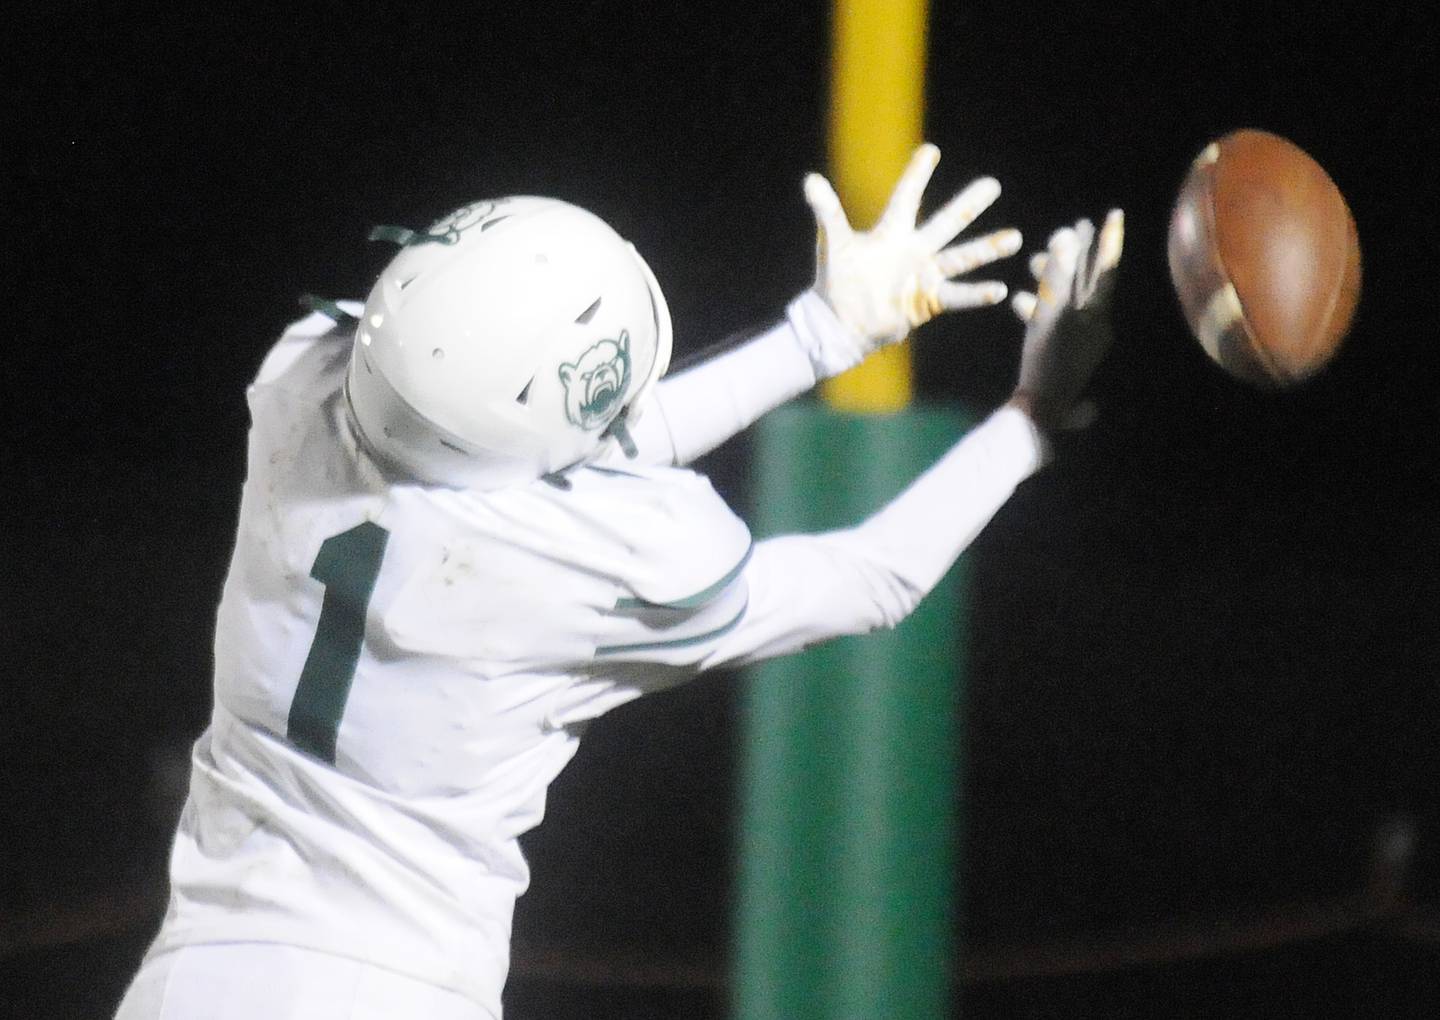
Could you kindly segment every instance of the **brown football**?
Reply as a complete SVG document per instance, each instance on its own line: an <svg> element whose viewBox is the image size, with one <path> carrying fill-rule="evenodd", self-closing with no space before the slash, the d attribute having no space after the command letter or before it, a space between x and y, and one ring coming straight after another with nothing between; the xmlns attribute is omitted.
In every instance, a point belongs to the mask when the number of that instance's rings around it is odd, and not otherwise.
<svg viewBox="0 0 1440 1020"><path fill-rule="evenodd" d="M1207 145L1193 163L1178 196L1168 231L1168 260L1171 279L1190 328L1208 355L1232 375L1255 385L1270 388L1289 386L1309 377L1331 360L1352 323L1360 294L1361 258L1357 229L1345 199L1323 168L1300 147L1272 133L1248 129L1233 132Z"/></svg>

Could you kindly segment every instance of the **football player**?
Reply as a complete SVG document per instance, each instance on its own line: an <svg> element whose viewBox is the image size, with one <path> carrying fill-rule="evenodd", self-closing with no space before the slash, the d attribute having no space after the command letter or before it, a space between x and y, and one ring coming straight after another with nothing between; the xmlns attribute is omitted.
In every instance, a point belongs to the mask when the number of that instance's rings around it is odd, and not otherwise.
<svg viewBox="0 0 1440 1020"><path fill-rule="evenodd" d="M499 1020L514 903L529 881L518 838L542 819L548 786L574 754L582 724L619 705L717 666L735 666L900 622L1045 455L1047 434L1068 422L1110 340L1104 303L1122 247L1118 210L1097 234L1087 221L1059 231L1034 261L1039 287L1014 302L1027 324L1015 394L888 505L851 529L757 541L702 476L682 467L772 409L944 311L994 304L1006 296L1002 283L955 280L1020 248L1014 229L952 243L999 195L998 183L982 178L920 223L921 197L939 154L928 144L917 151L874 230L853 231L830 184L813 174L803 187L819 226L817 279L770 331L662 381L671 353L671 325L662 292L641 256L595 215L556 200L519 196L465 206L423 232L383 232L402 247L365 300L293 324L269 352L247 394L253 423L235 548L217 617L213 719L194 747L191 782L172 853L167 917L119 1009L119 1018L395 1018Z"/></svg>

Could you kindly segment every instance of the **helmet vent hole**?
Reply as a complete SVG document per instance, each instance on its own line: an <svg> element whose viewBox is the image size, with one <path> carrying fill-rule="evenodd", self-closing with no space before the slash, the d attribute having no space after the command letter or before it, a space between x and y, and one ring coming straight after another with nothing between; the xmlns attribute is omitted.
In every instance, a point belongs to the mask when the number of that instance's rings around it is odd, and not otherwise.
<svg viewBox="0 0 1440 1020"><path fill-rule="evenodd" d="M523 405L528 404L530 388L534 380L532 376L532 379L526 383L524 387L516 398L516 403Z"/></svg>
<svg viewBox="0 0 1440 1020"><path fill-rule="evenodd" d="M418 274L415 274L398 281L398 286L401 291L403 291L418 278Z"/></svg>
<svg viewBox="0 0 1440 1020"><path fill-rule="evenodd" d="M481 233L485 231L509 218L510 214L505 214L483 222L480 226Z"/></svg>
<svg viewBox="0 0 1440 1020"><path fill-rule="evenodd" d="M591 321L601 305L602 297L597 297L593 303L579 315L575 321L580 324L587 324Z"/></svg>

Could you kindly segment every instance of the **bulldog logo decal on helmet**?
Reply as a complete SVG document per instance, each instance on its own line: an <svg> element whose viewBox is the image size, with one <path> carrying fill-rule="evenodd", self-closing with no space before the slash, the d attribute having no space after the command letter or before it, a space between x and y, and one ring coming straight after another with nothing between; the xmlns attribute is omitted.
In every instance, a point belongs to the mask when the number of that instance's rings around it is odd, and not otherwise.
<svg viewBox="0 0 1440 1020"><path fill-rule="evenodd" d="M622 329L617 340L603 339L589 348L573 363L562 363L558 368L559 377L565 388L565 410L567 421L586 431L597 429L609 422L621 405L630 382L630 339L628 331Z"/></svg>

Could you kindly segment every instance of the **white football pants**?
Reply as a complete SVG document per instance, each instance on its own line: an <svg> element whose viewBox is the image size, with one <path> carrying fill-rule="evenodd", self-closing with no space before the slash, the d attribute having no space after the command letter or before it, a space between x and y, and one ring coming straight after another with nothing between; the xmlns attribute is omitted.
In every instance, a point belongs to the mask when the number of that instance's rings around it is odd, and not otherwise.
<svg viewBox="0 0 1440 1020"><path fill-rule="evenodd" d="M455 993L372 965L312 950L278 944L234 943L184 947L157 955L144 963L119 1006L116 1020L394 1020L416 1018L427 1020L498 1020L486 1008Z"/></svg>

